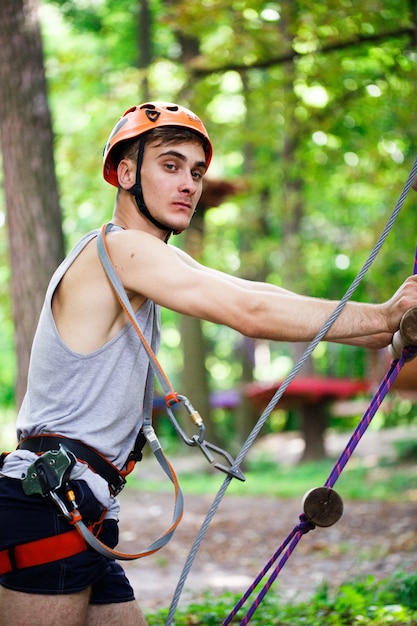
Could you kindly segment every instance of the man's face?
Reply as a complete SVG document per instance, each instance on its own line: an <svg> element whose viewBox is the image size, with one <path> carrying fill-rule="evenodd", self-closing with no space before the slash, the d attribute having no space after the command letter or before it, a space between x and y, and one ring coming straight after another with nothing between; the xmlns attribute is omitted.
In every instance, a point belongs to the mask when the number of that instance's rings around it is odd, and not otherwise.
<svg viewBox="0 0 417 626"><path fill-rule="evenodd" d="M185 142L176 144L160 145L156 143L146 144L141 171L141 179L144 201L152 216L171 229L180 231L188 227L202 192L202 181L207 168L203 146L197 142Z"/></svg>

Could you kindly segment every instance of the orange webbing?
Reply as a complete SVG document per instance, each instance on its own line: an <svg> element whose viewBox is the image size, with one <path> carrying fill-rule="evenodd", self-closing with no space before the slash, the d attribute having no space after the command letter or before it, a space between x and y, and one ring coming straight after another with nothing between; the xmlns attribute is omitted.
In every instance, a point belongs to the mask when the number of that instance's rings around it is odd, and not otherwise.
<svg viewBox="0 0 417 626"><path fill-rule="evenodd" d="M104 549L107 557L122 560L135 560L153 554L158 551L164 546L166 542L152 549L146 549L139 553L129 554L123 553L109 547L101 542L95 536L94 539L99 546ZM178 480L173 467L163 452L161 451L169 468L172 482L174 486L175 494L175 500L177 501L180 491ZM182 512L166 531L161 535L160 539L172 534L179 524L184 513ZM75 526L79 533L83 533L82 525L75 523Z"/></svg>

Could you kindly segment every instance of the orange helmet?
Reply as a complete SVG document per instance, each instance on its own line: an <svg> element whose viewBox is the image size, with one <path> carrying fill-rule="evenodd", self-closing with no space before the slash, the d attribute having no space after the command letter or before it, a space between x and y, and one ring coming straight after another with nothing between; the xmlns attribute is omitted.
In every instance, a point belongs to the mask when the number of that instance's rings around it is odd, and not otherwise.
<svg viewBox="0 0 417 626"><path fill-rule="evenodd" d="M212 145L207 132L202 122L196 115L186 108L176 104L163 102L151 102L134 106L127 110L114 127L105 146L103 154L104 159L103 168L104 179L111 184L118 187L118 179L112 156L112 149L122 141L140 136L157 127L166 126L173 126L186 127L204 139L204 147L206 155L207 168L212 158Z"/></svg>

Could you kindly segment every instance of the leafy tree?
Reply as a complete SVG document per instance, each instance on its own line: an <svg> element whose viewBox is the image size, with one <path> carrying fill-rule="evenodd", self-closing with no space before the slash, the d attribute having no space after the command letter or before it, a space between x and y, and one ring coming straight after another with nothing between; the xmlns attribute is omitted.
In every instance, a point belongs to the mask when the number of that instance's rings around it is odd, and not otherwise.
<svg viewBox="0 0 417 626"><path fill-rule="evenodd" d="M41 10L50 98L56 137L55 149L65 232L69 245L84 231L109 217L114 192L103 184L100 174L100 152L112 123L131 102L147 98L180 100L202 114L216 147L212 172L215 177L244 180L245 191L205 214L203 262L250 278L267 280L321 297L339 298L355 276L388 215L408 174L416 133L412 118L415 78L415 3L395 0L347 1L336 0L318 5L308 0L273 2L208 0L197 5L179 0L103 0L95 4L70 0L43 0ZM355 297L380 300L389 296L411 268L414 243L413 212L405 209L377 261L358 290ZM202 324L210 350L206 360L213 389L229 388L242 378L242 366L238 352L242 339L232 332ZM290 347L271 344L268 369L255 368L255 377L281 378L288 370ZM338 364L334 345L313 356L314 367L324 373L351 373L343 350ZM162 347L161 359L176 380L182 364L168 345ZM356 374L364 374L363 357L355 358ZM172 329L176 323L170 313L166 314ZM177 245L187 245L184 237L176 239Z"/></svg>

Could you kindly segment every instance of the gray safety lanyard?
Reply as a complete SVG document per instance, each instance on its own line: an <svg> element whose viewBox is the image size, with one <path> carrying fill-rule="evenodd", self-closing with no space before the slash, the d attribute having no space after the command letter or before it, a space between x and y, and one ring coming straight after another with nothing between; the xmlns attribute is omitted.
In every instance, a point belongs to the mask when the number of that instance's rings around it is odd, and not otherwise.
<svg viewBox="0 0 417 626"><path fill-rule="evenodd" d="M66 489L66 503L60 496L58 492L62 486L58 479L56 488L50 489L49 494L63 513L83 537L87 544L107 558L122 560L134 560L152 554L162 548L171 538L183 515L184 499L174 470L164 453L152 425L153 381L152 371L150 370L147 375L144 403L144 415L143 432L151 448L161 467L175 487L175 503L171 526L166 530L162 536L151 544L143 551L133 554L126 554L110 548L100 541L89 529L84 523L78 509L74 494L70 488ZM113 267L105 247L103 239L105 235L104 230L99 234L97 242L100 259L119 300L140 337L149 355L154 355L152 347L147 343L140 330L136 321L135 315L125 291ZM58 457L67 457L67 452L64 447L58 453ZM160 382L164 384L164 390L168 389L163 377L157 375ZM152 365L154 360L149 358ZM153 371L157 372L154 366Z"/></svg>

